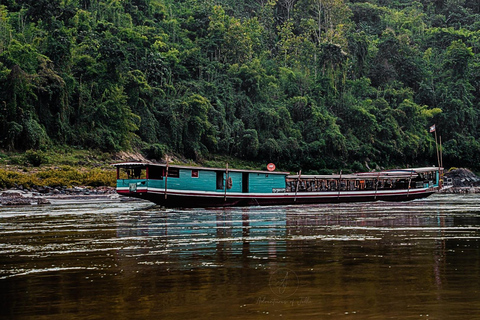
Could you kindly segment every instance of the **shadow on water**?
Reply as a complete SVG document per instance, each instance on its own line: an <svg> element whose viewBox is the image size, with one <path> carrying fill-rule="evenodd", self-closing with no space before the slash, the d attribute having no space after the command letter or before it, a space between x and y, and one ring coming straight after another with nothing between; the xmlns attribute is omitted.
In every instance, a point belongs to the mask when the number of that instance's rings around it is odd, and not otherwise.
<svg viewBox="0 0 480 320"><path fill-rule="evenodd" d="M480 207L476 196L436 195L425 200L402 203L379 202L375 203L217 209L163 209L143 203L64 204L56 206L14 209L0 207L0 317L22 319L54 319L107 318L132 319L165 318L171 319L200 318L210 319L276 317L288 318L351 319L421 318L428 319L472 319L480 312Z"/></svg>

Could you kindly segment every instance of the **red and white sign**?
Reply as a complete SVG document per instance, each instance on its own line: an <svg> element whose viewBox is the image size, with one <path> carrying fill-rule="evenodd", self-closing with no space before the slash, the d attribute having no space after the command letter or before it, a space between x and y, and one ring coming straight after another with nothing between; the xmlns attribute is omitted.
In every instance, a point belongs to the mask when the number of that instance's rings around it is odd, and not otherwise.
<svg viewBox="0 0 480 320"><path fill-rule="evenodd" d="M271 163L270 162L267 166L267 170L270 171L274 171L276 168L275 164Z"/></svg>

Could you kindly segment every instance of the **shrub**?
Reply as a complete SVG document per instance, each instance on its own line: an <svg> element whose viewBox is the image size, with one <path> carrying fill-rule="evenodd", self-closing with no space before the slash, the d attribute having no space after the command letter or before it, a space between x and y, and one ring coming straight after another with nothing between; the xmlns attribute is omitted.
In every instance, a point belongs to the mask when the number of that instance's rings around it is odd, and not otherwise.
<svg viewBox="0 0 480 320"><path fill-rule="evenodd" d="M24 156L25 163L31 165L35 167L39 167L42 164L48 163L47 158L43 152L39 151L31 150L27 150Z"/></svg>
<svg viewBox="0 0 480 320"><path fill-rule="evenodd" d="M66 166L54 169L50 168L39 172L34 173L11 171L0 169L0 189L14 188L20 186L22 186L29 189L35 186L65 187L78 186L89 186L93 187L106 186L115 186L116 182L115 169L107 170L94 169L86 172L82 172L76 169Z"/></svg>
<svg viewBox="0 0 480 320"><path fill-rule="evenodd" d="M168 147L166 145L162 144L153 144L151 145L146 147L142 149L142 154L148 159L154 159L159 160L163 159L165 155L168 151Z"/></svg>
<svg viewBox="0 0 480 320"><path fill-rule="evenodd" d="M362 172L367 171L367 169L363 164L358 161L355 161L352 165L352 170L355 172Z"/></svg>
<svg viewBox="0 0 480 320"><path fill-rule="evenodd" d="M110 186L112 187L116 185L116 175L114 170L108 171L96 169L86 173L84 177L83 184L87 186L97 187L102 186Z"/></svg>

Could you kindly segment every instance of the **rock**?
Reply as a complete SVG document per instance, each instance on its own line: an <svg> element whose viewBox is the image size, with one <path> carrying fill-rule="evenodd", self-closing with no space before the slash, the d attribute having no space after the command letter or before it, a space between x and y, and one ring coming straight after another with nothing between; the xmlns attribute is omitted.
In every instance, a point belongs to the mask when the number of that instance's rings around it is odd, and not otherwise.
<svg viewBox="0 0 480 320"><path fill-rule="evenodd" d="M32 204L31 199L27 198L10 198L12 199L7 199L3 201L2 200L2 205L7 206L27 205L31 205Z"/></svg>
<svg viewBox="0 0 480 320"><path fill-rule="evenodd" d="M37 187L38 192L44 194L50 193L51 192L51 188L48 186L45 186L41 187Z"/></svg>
<svg viewBox="0 0 480 320"><path fill-rule="evenodd" d="M475 174L471 171L465 168L457 168L459 169L450 170L444 174L444 181L448 181L446 180L450 178L453 184L453 187L462 187L460 188L469 187L480 187L480 178Z"/></svg>
<svg viewBox="0 0 480 320"><path fill-rule="evenodd" d="M450 170L444 174L444 184L446 188L443 189L439 192L444 193L462 194L471 193L480 193L480 178L476 174L469 170L465 168L457 168L459 169Z"/></svg>
<svg viewBox="0 0 480 320"><path fill-rule="evenodd" d="M48 200L43 198L37 198L37 204L40 205L46 204L50 204L52 203Z"/></svg>
<svg viewBox="0 0 480 320"><path fill-rule="evenodd" d="M14 206L31 205L35 203L40 204L51 204L48 200L43 198L39 198L35 193L31 193L23 191L15 190L5 190L0 195L0 204L4 206Z"/></svg>
<svg viewBox="0 0 480 320"><path fill-rule="evenodd" d="M2 198L8 198L12 199L17 198L22 198L22 194L20 192L12 191L3 191L1 195Z"/></svg>

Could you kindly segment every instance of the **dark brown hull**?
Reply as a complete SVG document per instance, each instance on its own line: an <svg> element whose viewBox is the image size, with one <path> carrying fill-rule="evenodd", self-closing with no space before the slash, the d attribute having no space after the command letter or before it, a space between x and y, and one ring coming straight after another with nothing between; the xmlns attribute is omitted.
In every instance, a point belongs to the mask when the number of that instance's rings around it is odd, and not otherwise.
<svg viewBox="0 0 480 320"><path fill-rule="evenodd" d="M343 194L342 193L336 194L331 193L325 194L318 194L300 193L296 195L269 194L249 195L229 195L225 196L213 195L183 194L166 193L146 192L140 192L118 191L119 194L127 196L134 197L150 201L162 206L169 207L221 207L244 206L264 206L283 205L306 204L336 203L359 202L388 201L409 201L417 199L426 198L437 191L433 189L408 191L406 190L393 193L384 193L380 192L360 193L351 192Z"/></svg>

